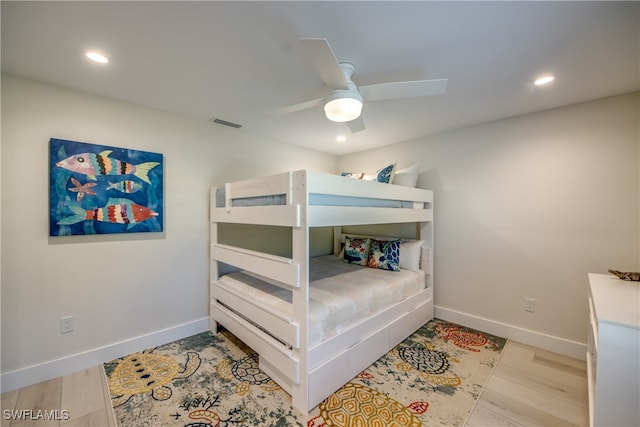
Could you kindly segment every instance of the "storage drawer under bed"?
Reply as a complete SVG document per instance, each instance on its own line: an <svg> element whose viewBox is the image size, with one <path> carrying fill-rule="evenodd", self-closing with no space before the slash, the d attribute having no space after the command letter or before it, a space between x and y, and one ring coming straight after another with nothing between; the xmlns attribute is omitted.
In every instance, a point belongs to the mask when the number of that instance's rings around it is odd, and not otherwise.
<svg viewBox="0 0 640 427"><path fill-rule="evenodd" d="M309 372L309 401L311 408L316 405L354 377L354 372L363 371L403 340L432 318L432 299L412 309L363 339Z"/></svg>

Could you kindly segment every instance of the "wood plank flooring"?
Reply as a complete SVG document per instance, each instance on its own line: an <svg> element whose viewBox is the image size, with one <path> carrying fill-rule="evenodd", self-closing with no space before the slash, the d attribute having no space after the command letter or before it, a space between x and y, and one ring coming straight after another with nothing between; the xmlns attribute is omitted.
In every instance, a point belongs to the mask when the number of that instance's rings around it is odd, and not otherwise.
<svg viewBox="0 0 640 427"><path fill-rule="evenodd" d="M497 426L589 426L586 362L510 341L507 345L500 360L488 382L467 422L467 427Z"/></svg>
<svg viewBox="0 0 640 427"><path fill-rule="evenodd" d="M96 367L79 371L68 375L2 394L1 399L2 418L1 427L26 427L30 426L47 427L113 427L117 426L111 405L105 374L101 365ZM9 413L4 411L14 411Z"/></svg>
<svg viewBox="0 0 640 427"><path fill-rule="evenodd" d="M586 363L581 361L510 341L506 346L500 361L496 367L467 422L467 427L534 426L588 426L588 405ZM49 427L113 427L117 425L114 419L103 369L99 366L1 395L2 420L1 427L24 427L28 426ZM69 420L8 420L5 416L5 410L32 410L34 415L40 410L68 410Z"/></svg>

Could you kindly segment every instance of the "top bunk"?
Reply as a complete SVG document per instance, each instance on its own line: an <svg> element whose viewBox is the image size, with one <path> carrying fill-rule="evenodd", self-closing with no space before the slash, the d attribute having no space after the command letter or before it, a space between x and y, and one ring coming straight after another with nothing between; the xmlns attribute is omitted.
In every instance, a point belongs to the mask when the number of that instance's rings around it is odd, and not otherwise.
<svg viewBox="0 0 640 427"><path fill-rule="evenodd" d="M304 170L299 170L225 184L224 187L211 187L211 222L250 224L293 227L318 227L338 225L377 224L433 221L433 191L399 185L354 179L341 176Z"/></svg>

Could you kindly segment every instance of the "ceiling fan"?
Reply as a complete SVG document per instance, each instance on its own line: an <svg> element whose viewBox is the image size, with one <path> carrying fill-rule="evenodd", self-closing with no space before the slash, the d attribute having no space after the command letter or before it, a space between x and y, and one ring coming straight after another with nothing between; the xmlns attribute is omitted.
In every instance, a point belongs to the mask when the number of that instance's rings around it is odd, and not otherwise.
<svg viewBox="0 0 640 427"><path fill-rule="evenodd" d="M323 105L326 117L330 120L338 122L345 122L353 133L363 130L365 126L361 115L363 102L427 96L441 94L446 91L447 79L390 82L357 87L352 78L356 68L351 63L343 62L338 62L327 40L323 38L301 38L301 43L318 73L329 89L328 96L297 104L277 110L280 115Z"/></svg>

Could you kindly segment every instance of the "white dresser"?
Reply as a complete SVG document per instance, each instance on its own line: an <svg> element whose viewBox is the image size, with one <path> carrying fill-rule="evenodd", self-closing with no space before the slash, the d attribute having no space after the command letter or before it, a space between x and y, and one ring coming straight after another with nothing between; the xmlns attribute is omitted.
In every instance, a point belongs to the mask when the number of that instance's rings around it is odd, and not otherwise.
<svg viewBox="0 0 640 427"><path fill-rule="evenodd" d="M640 427L640 282L623 281L612 275L589 273L589 305L590 321L587 356L590 420L591 426L622 427Z"/></svg>

